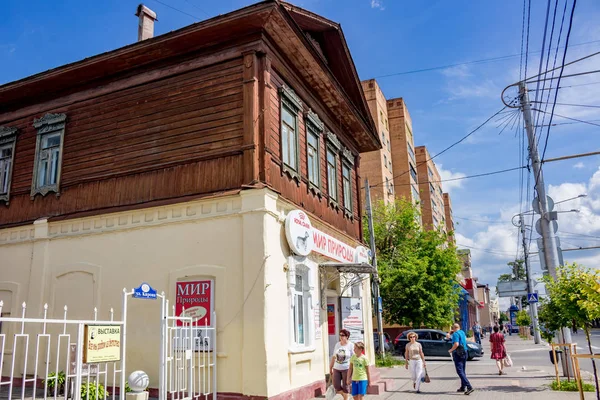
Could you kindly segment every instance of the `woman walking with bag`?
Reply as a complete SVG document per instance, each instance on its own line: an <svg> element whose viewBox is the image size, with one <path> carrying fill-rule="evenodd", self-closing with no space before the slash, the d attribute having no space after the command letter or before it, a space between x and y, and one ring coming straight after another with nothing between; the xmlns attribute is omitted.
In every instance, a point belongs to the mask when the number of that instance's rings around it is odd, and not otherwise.
<svg viewBox="0 0 600 400"><path fill-rule="evenodd" d="M507 356L505 345L505 339L503 334L499 333L499 329L497 326L493 328L494 332L490 337L491 349L491 358L496 360L496 364L498 369L499 375L504 375L503 369L504 367L504 363L503 361Z"/></svg>
<svg viewBox="0 0 600 400"><path fill-rule="evenodd" d="M340 341L334 346L334 353L330 363L330 375L333 381L333 385L337 394L341 394L344 400L348 400L349 390L347 383L348 377L348 371L350 367L350 359L354 352L354 345L349 340L350 332L343 328L339 333Z"/></svg>
<svg viewBox="0 0 600 400"><path fill-rule="evenodd" d="M413 379L413 387L417 393L420 393L420 386L422 378L425 376L425 372L426 364L421 344L417 342L418 336L415 332L411 332L407 335L410 341L405 348L405 352L406 368L410 370L412 381Z"/></svg>

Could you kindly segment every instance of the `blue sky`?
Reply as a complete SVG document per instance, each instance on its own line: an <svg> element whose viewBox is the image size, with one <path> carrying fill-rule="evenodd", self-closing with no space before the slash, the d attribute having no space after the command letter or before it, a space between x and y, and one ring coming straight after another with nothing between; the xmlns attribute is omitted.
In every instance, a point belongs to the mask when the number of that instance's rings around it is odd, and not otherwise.
<svg viewBox="0 0 600 400"><path fill-rule="evenodd" d="M302 0L294 3L341 23L361 79L377 78L387 98L404 97L412 116L416 145L428 145L431 154L435 154L471 130L501 108L500 94L503 88L519 79L519 57L434 70L420 73L382 76L408 71L509 55L520 54L523 1L509 0L498 2L476 1L450 1L409 2L394 0ZM2 5L3 22L0 27L0 84L133 43L137 36L137 19L134 15L138 0L114 0L98 1L64 0L60 2L5 0ZM459 243L473 247L473 267L480 281L493 285L499 273L507 272L506 263L516 255L517 235L509 220L519 209L519 180L517 171L485 178L477 178L445 184L452 196ZM587 198L561 205L563 209L580 208L580 214L560 214L559 226L565 233L563 247L600 245L600 157L587 158L547 164L544 174L556 201L587 192ZM508 128L500 135L499 123L491 123L464 142L435 160L444 178L458 177L520 166L518 136ZM163 34L197 21L249 5L253 1L231 0L212 1L194 0L147 0L146 4L159 14L155 34ZM567 60L600 50L600 4L594 0L579 0L576 8L570 44L599 42L570 47ZM597 150L600 143L599 127L581 124L553 126L548 146L547 158ZM600 106L600 84L562 89L559 95L559 102ZM546 2L533 1L530 36L530 50L537 51L541 49ZM556 109L559 114L587 120L600 119L600 109L563 106ZM580 261L591 267L598 267L599 251L569 252L565 259ZM600 56L564 70L568 72L600 69ZM563 86L600 81L599 74L564 80ZM537 52L529 60L529 76L537 71L539 60ZM565 0L560 0L559 16ZM557 117L553 122L569 122ZM467 221L460 218L491 222ZM165 3L184 12L175 11Z"/></svg>

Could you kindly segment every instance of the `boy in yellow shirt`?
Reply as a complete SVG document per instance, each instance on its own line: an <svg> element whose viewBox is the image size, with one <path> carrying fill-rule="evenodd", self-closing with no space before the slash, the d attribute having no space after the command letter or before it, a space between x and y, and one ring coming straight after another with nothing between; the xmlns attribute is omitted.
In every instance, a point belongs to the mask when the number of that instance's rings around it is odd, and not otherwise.
<svg viewBox="0 0 600 400"><path fill-rule="evenodd" d="M362 400L364 395L366 395L368 386L370 381L370 373L368 368L369 364L369 360L365 357L364 352L365 346L363 342L356 342L354 345L354 353L350 359L350 366L348 374L348 385L352 385L352 396L357 400Z"/></svg>

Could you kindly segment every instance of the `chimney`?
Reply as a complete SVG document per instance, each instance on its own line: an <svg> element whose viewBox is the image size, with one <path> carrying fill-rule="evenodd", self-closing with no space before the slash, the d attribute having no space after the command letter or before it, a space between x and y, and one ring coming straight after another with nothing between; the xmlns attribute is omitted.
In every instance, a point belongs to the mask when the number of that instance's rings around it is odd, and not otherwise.
<svg viewBox="0 0 600 400"><path fill-rule="evenodd" d="M154 37L154 23L157 19L156 13L144 5L143 4L139 4L135 15L139 17L138 34L138 41L140 41Z"/></svg>

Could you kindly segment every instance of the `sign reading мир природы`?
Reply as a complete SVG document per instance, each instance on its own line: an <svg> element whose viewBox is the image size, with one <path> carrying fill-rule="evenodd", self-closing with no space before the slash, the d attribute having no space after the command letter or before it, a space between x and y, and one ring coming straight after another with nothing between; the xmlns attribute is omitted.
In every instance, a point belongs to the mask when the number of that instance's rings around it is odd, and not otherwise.
<svg viewBox="0 0 600 400"><path fill-rule="evenodd" d="M95 363L119 361L121 352L121 325L85 325L84 330L84 340L83 363Z"/></svg>
<svg viewBox="0 0 600 400"><path fill-rule="evenodd" d="M214 310L214 280L199 280L201 281L176 282L176 302L175 309L177 317L191 317L195 326L211 326L212 322L211 317ZM183 326L184 321L178 320L176 325Z"/></svg>

